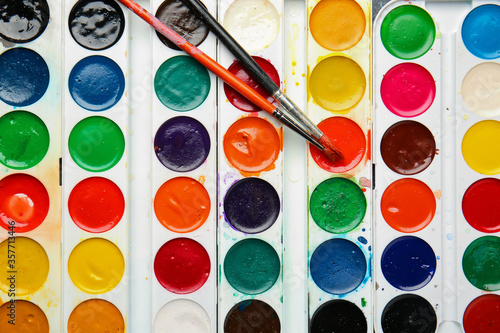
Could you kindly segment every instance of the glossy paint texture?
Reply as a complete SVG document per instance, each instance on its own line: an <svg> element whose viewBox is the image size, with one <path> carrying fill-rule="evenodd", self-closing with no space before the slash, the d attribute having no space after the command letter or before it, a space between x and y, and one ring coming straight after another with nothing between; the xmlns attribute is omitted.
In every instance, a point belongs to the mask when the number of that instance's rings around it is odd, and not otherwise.
<svg viewBox="0 0 500 333"><path fill-rule="evenodd" d="M474 299L468 306L464 313L463 320L463 324L465 333L495 333L500 331L500 296L493 294L485 294L487 295L482 295Z"/></svg>
<svg viewBox="0 0 500 333"><path fill-rule="evenodd" d="M30 231L38 227L45 219L49 211L50 201L48 193L44 185L37 179L32 176L25 174L12 174L0 180L0 226L7 230L13 225L15 233L21 233Z"/></svg>
<svg viewBox="0 0 500 333"><path fill-rule="evenodd" d="M435 310L429 302L421 296L412 294L403 294L392 299L385 307L383 311L381 320L382 324L383 333L399 332L418 333L433 333L436 331L437 323L437 318Z"/></svg>
<svg viewBox="0 0 500 333"><path fill-rule="evenodd" d="M383 102L388 109L393 113L402 117L415 117L427 111L432 104L436 94L436 85L434 79L427 69L415 63L403 63L395 66L386 73L381 83L380 92Z"/></svg>
<svg viewBox="0 0 500 333"><path fill-rule="evenodd" d="M197 290L203 286L209 277L211 263L209 255L203 246L199 243L191 239L185 238L175 238L165 243L157 252L154 261L154 271L158 282L166 289L171 292L178 294L188 294Z"/></svg>
<svg viewBox="0 0 500 333"><path fill-rule="evenodd" d="M280 273L280 260L278 255L271 245L259 239L244 239L233 245L226 255L224 261L224 274L230 285L235 289L245 294L252 295L263 293L272 287L276 282Z"/></svg>
<svg viewBox="0 0 500 333"><path fill-rule="evenodd" d="M432 18L425 10L420 7L412 5L404 5L391 10L384 19L381 26L381 38L385 48L393 55L401 59L415 59L425 54L433 45L436 35L436 29Z"/></svg>
<svg viewBox="0 0 500 333"><path fill-rule="evenodd" d="M339 295L346 294L354 290L361 284L365 277L367 269L367 264L366 259L362 251L357 245L350 241L345 239L336 238L324 242L316 248L310 259L310 269L311 277L319 288L331 294Z"/></svg>
<svg viewBox="0 0 500 333"><path fill-rule="evenodd" d="M223 145L225 155L230 164L246 175L257 174L263 171L268 171L275 168L274 162L277 160L281 149L281 140L275 127L268 121L262 118L249 116L240 119L231 125L224 136Z"/></svg>
<svg viewBox="0 0 500 333"><path fill-rule="evenodd" d="M489 291L495 291L500 290L500 238L495 236L484 236L475 240L468 246L463 255L462 262L463 271L466 277L472 285L482 290Z"/></svg>
<svg viewBox="0 0 500 333"><path fill-rule="evenodd" d="M495 175L500 173L500 159L497 157L500 156L500 121L492 120L486 120L477 123L470 127L463 137L462 146L462 154L467 164L475 171L481 174L488 175Z"/></svg>
<svg viewBox="0 0 500 333"><path fill-rule="evenodd" d="M174 299L163 306L157 313L154 323L154 332L157 333L167 332L172 333L210 333L211 331L210 319L207 313L203 307L192 300L182 299Z"/></svg>
<svg viewBox="0 0 500 333"><path fill-rule="evenodd" d="M193 58L183 55L170 58L163 63L158 69L155 75L154 82L154 89L159 100L167 107L175 111L189 111L194 109L201 105L207 97L210 90L210 77L206 68Z"/></svg>
<svg viewBox="0 0 500 333"><path fill-rule="evenodd" d="M35 332L40 333L49 333L49 324L45 313L35 304L29 301L16 299L15 302L7 301L0 306L0 332L29 333ZM15 313L15 326L10 323L12 313ZM16 328L12 330L14 326Z"/></svg>
<svg viewBox="0 0 500 333"><path fill-rule="evenodd" d="M463 100L468 109L482 117L496 117L500 115L500 92L497 88L500 81L500 64L493 62L483 62L470 69L462 82L462 91L461 91Z"/></svg>
<svg viewBox="0 0 500 333"><path fill-rule="evenodd" d="M189 117L180 116L171 118L163 123L157 130L154 141L154 147L155 153L159 161L166 167L171 170L178 172L184 172L191 171L197 168L206 161L210 150L210 137L205 127L196 119Z"/></svg>
<svg viewBox="0 0 500 333"><path fill-rule="evenodd" d="M274 102L273 98L251 75L238 60L229 66L228 71L230 72L252 88L259 94L265 97L270 103ZM227 84L225 82L224 87L224 91L227 98L230 103L240 110L248 112L259 112L261 109L255 105L242 95ZM255 61L278 86L280 86L280 80L279 75L275 67L268 61L260 57L252 56Z"/></svg>
<svg viewBox="0 0 500 333"><path fill-rule="evenodd" d="M85 118L75 125L71 131L69 138L68 147L70 155L77 165L86 170L93 172L100 172L108 170L117 164L120 160L125 150L125 138L120 128L113 121L108 118L96 116Z"/></svg>
<svg viewBox="0 0 500 333"><path fill-rule="evenodd" d="M404 236L396 239L389 243L382 253L381 260L381 268L384 276L389 283L394 287L404 291L414 291L420 289L429 283L435 274L437 262L434 252L427 242L419 238L411 236Z"/></svg>
<svg viewBox="0 0 500 333"><path fill-rule="evenodd" d="M332 117L324 120L318 124L318 128L326 135L328 136L335 145L343 153L343 159L339 159L333 162L329 159L318 149L310 144L310 149L311 155L316 163L324 170L334 173L342 173L354 169L361 161L365 155L367 148L367 142L366 137L359 125L350 119L343 117Z"/></svg>
<svg viewBox="0 0 500 333"><path fill-rule="evenodd" d="M469 186L463 197L462 204L462 210L465 218L470 225L481 232L490 233L500 232L500 180L495 178L485 178L477 181Z"/></svg>
<svg viewBox="0 0 500 333"><path fill-rule="evenodd" d="M402 232L409 233L415 232L424 229L432 220L436 211L436 200L432 191L426 184L419 180L411 178L404 178L396 181L389 185L382 195L381 202L381 211L385 221L394 229Z"/></svg>
<svg viewBox="0 0 500 333"><path fill-rule="evenodd" d="M23 48L13 48L3 52L0 56L0 99L7 104L16 107L21 107L33 104L42 98L48 87L50 79L49 70L45 60L37 53L31 49Z"/></svg>
<svg viewBox="0 0 500 333"><path fill-rule="evenodd" d="M366 199L363 192L359 186L350 180L343 178L329 178L318 185L314 190L311 196L309 205L312 218L319 227L328 232L339 234L350 231L359 225L365 216L367 204Z"/></svg>
<svg viewBox="0 0 500 333"><path fill-rule="evenodd" d="M366 21L364 12L360 5L355 0L321 0L314 8L310 15L309 22L311 34L318 44L329 50L338 51L346 50L357 44L361 39L364 34L366 26Z"/></svg>
<svg viewBox="0 0 500 333"><path fill-rule="evenodd" d="M79 243L72 251L68 260L68 274L75 285L81 290L90 294L102 294L112 290L119 284L124 274L125 268L125 263L123 255L120 250L115 244L108 240L103 238L89 238Z"/></svg>
<svg viewBox="0 0 500 333"><path fill-rule="evenodd" d="M434 137L428 128L424 125L418 122L412 121L402 121L393 125L387 129L382 138L380 146L380 152L385 163L390 169L399 174L404 175L411 175L419 173L426 169L433 161L436 151L436 145Z"/></svg>
<svg viewBox="0 0 500 333"><path fill-rule="evenodd" d="M238 181L231 186L225 195L223 204L225 217L231 226L242 232L252 234L263 232L272 226L278 217L281 205L279 196L275 188L265 180L258 178L250 177Z"/></svg>
<svg viewBox="0 0 500 333"><path fill-rule="evenodd" d="M3 115L0 119L0 163L12 169L28 169L38 164L45 156L48 150L50 141L49 133L45 124L39 117L32 113L24 111L14 111Z"/></svg>
<svg viewBox="0 0 500 333"><path fill-rule="evenodd" d="M69 31L76 42L80 45L91 50L104 50L114 45L122 36L125 26L125 20L123 12L117 2L110 0L85 0L76 2L71 11L68 18L69 24Z"/></svg>
<svg viewBox="0 0 500 333"><path fill-rule="evenodd" d="M49 22L50 16L50 10L46 0L26 0L22 1L0 0L0 11L2 14L2 18L0 21L0 37L12 43L26 43L34 40L40 36L45 30Z"/></svg>
<svg viewBox="0 0 500 333"><path fill-rule="evenodd" d="M365 93L366 85L366 79L365 74L362 69L356 62L349 58L342 56L333 56L324 59L316 65L310 75L309 82L309 91L314 101L321 107L330 111L341 113L347 113L359 103Z"/></svg>
<svg viewBox="0 0 500 333"><path fill-rule="evenodd" d="M107 57L95 55L84 58L74 66L69 75L68 84L69 92L76 103L80 106L91 111L103 111L112 107L120 101L125 89L125 78L123 72L116 62Z"/></svg>
<svg viewBox="0 0 500 333"><path fill-rule="evenodd" d="M177 177L169 180L162 185L158 190L154 199L154 210L158 219L163 226L172 231L179 233L185 233L194 231L203 225L209 216L210 210L210 198L208 193L204 186L196 180L186 177Z"/></svg>
<svg viewBox="0 0 500 333"><path fill-rule="evenodd" d="M345 300L336 299L325 303L319 307L311 318L310 329L310 333L337 332L362 333L368 332L367 321L362 311L354 304Z"/></svg>
<svg viewBox="0 0 500 333"><path fill-rule="evenodd" d="M101 233L110 230L119 223L124 213L125 207L125 200L123 194L120 189L115 183L108 179L100 177L92 177L83 180L74 187L71 192L68 201L68 210L73 222L83 230L94 233Z"/></svg>
<svg viewBox="0 0 500 333"><path fill-rule="evenodd" d="M461 31L464 44L471 53L480 58L485 59L495 59L500 57L500 39L494 37L500 28L500 6L492 4L486 4L488 5L479 6L475 8L468 14L463 23Z"/></svg>

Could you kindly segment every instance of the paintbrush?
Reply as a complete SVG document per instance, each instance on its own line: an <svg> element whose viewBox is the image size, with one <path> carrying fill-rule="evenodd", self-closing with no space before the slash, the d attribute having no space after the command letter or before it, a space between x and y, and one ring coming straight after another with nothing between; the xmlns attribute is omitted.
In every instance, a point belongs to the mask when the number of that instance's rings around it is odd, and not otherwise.
<svg viewBox="0 0 500 333"><path fill-rule="evenodd" d="M337 158L343 158L342 154L338 148L331 141L300 109L279 87L255 61L246 51L208 11L199 0L182 0L205 24L242 64L248 70L252 76L285 110L290 118L295 118L302 126L303 130L315 138L323 145L331 149L337 156Z"/></svg>
<svg viewBox="0 0 500 333"><path fill-rule="evenodd" d="M272 104L246 84L195 46L191 44L138 4L131 0L118 0L149 24L157 31L191 56L233 88L253 103L279 120L284 124L302 136L323 152L333 162L342 157L340 152L324 134L320 141L306 131L302 123L291 117L287 113L284 107L280 104L276 106Z"/></svg>

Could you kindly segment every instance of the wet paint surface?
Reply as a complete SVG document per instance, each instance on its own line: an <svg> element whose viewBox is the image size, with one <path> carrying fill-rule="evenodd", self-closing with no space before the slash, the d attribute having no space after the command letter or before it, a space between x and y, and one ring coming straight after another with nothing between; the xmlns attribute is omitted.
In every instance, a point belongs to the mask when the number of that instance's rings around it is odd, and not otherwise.
<svg viewBox="0 0 500 333"><path fill-rule="evenodd" d="M436 87L433 76L423 67L414 63L402 63L391 68L385 75L381 83L380 92L383 102L388 109L396 115L403 117L415 117L427 111L432 104L436 94Z"/></svg>
<svg viewBox="0 0 500 333"><path fill-rule="evenodd" d="M500 173L500 159L497 157L500 156L500 122L493 120L486 120L477 123L470 127L464 136L462 143L462 154L467 164L475 171L481 174L490 175L495 175Z"/></svg>
<svg viewBox="0 0 500 333"><path fill-rule="evenodd" d="M95 50L101 50L109 48L117 42L122 36L125 26L125 20L123 12L117 2L110 0L84 0L76 2L69 15L69 26L70 32L75 41L82 46L88 49Z"/></svg>
<svg viewBox="0 0 500 333"><path fill-rule="evenodd" d="M320 306L314 314L311 320L310 329L311 333L335 332L366 333L368 329L366 319L361 310L353 303L343 300L332 300Z"/></svg>
<svg viewBox="0 0 500 333"><path fill-rule="evenodd" d="M462 210L465 218L470 225L481 232L491 233L500 232L500 210L498 209L500 206L500 180L493 178L487 178L476 181L466 191L463 197L462 204Z"/></svg>
<svg viewBox="0 0 500 333"><path fill-rule="evenodd" d="M367 268L366 259L362 251L356 244L344 239L331 239L319 245L312 255L310 261L310 270L311 276L317 286L326 292L337 295L346 294L356 289L361 283L365 277Z"/></svg>
<svg viewBox="0 0 500 333"><path fill-rule="evenodd" d="M186 299L176 299L164 305L157 313L154 323L154 332L157 333L163 332L176 333L210 333L211 331L210 319L204 308L194 301Z"/></svg>
<svg viewBox="0 0 500 333"><path fill-rule="evenodd" d="M170 170L181 172L191 171L199 167L207 158L210 151L210 137L205 127L198 120L188 117L174 117L163 123L159 128L155 136L154 143L155 154L161 163Z"/></svg>
<svg viewBox="0 0 500 333"><path fill-rule="evenodd" d="M108 231L117 225L120 221L124 213L125 207L125 202L124 197L119 187L113 181L100 177L92 177L83 180L76 185L71 192L68 201L68 210L73 222L83 230L94 233L100 233Z"/></svg>
<svg viewBox="0 0 500 333"><path fill-rule="evenodd" d="M410 178L405 178L396 181L389 185L382 195L381 202L381 211L385 221L394 229L402 232L409 233L415 232L424 229L432 220L436 211L436 200L432 191L426 184L419 180Z"/></svg>
<svg viewBox="0 0 500 333"><path fill-rule="evenodd" d="M274 285L280 274L280 260L278 255L271 245L259 239L245 239L233 245L226 255L224 262L224 274L230 285L235 289L247 295L254 295L262 293L268 290Z"/></svg>
<svg viewBox="0 0 500 333"><path fill-rule="evenodd" d="M154 82L154 89L159 100L167 107L175 111L187 111L195 109L203 103L207 97L210 90L210 77L206 68L198 62L189 56L175 56L165 61L158 69L155 75Z"/></svg>
<svg viewBox="0 0 500 333"><path fill-rule="evenodd" d="M280 27L280 16L274 5L270 1L264 0L236 0L230 4L224 15L223 26L247 52L254 52L262 50L271 45L278 35Z"/></svg>
<svg viewBox="0 0 500 333"><path fill-rule="evenodd" d="M500 295L488 294L477 297L469 304L464 313L463 320L464 329L465 333L495 333L500 331Z"/></svg>
<svg viewBox="0 0 500 333"><path fill-rule="evenodd" d="M265 97L270 103L274 102L273 97L252 77L238 60L229 66L228 70L237 77L256 91L260 95ZM242 111L251 112L259 112L261 109L252 103L242 95L228 85L224 83L224 91L227 98L231 104ZM268 61L260 57L252 56L255 61L268 75L272 79L276 85L280 86L280 80L279 75L275 67Z"/></svg>
<svg viewBox="0 0 500 333"><path fill-rule="evenodd" d="M193 45L198 46L208 37L209 30L199 18L180 0L166 0L159 6L155 15L158 19L186 40ZM181 49L161 34L156 32L158 38L167 46L175 50L179 50Z"/></svg>
<svg viewBox="0 0 500 333"><path fill-rule="evenodd" d="M125 149L125 138L120 128L111 120L104 117L95 116L86 118L77 123L72 130L69 137L68 149L71 156L75 163L85 170L93 172L99 172L107 170L113 167L120 161Z"/></svg>
<svg viewBox="0 0 500 333"><path fill-rule="evenodd" d="M14 48L4 52L0 56L0 100L11 106L20 107L31 105L38 101L45 93L49 84L49 70L47 64L39 54L32 50L25 48Z"/></svg>
<svg viewBox="0 0 500 333"><path fill-rule="evenodd" d="M366 78L364 73L360 66L354 61L349 58L341 56L333 56L324 59L314 67L309 79L309 87L312 98L319 106L333 112L346 113L358 104L364 95L366 88Z"/></svg>
<svg viewBox="0 0 500 333"><path fill-rule="evenodd" d="M382 314L382 328L385 333L396 332L421 333L433 333L436 331L437 323L437 319L435 311L431 304L426 300L420 296L411 294L405 294L396 297L389 302L385 307Z"/></svg>
<svg viewBox="0 0 500 333"><path fill-rule="evenodd" d="M259 178L254 177L241 179L230 187L224 199L224 213L227 220L233 227L242 232L252 234L263 232L272 226L275 222L280 212L280 199L277 192L271 184Z"/></svg>
<svg viewBox="0 0 500 333"><path fill-rule="evenodd" d="M500 81L500 64L492 62L485 62L479 64L471 69L466 75L462 83L462 98L468 109L482 117L496 117L500 115L500 91L497 89Z"/></svg>
<svg viewBox="0 0 500 333"><path fill-rule="evenodd" d="M310 15L309 22L311 34L318 44L327 49L335 51L340 51L349 49L358 43L364 34L366 26L366 21L364 11L357 2L353 0L321 0L314 8Z"/></svg>
<svg viewBox="0 0 500 333"><path fill-rule="evenodd" d="M309 144L311 155L315 162L324 170L334 173L340 173L348 171L356 167L361 161L366 151L367 144L365 135L359 125L347 118L341 117L332 117L324 120L318 124L318 128L329 137L342 153L344 158L333 162L326 157L319 149Z"/></svg>
<svg viewBox="0 0 500 333"><path fill-rule="evenodd" d="M500 238L495 236L485 236L475 240L468 246L463 255L462 264L463 271L466 277L472 285L482 290L489 291L495 291L500 290Z"/></svg>
<svg viewBox="0 0 500 333"><path fill-rule="evenodd" d="M46 0L26 0L22 1L4 0L0 0L0 11L1 15L0 26L0 37L12 43L26 43L36 39L44 32L49 22L50 14L49 7Z"/></svg>
<svg viewBox="0 0 500 333"><path fill-rule="evenodd" d="M7 300L0 308L0 332L31 333L35 332L38 333L49 333L49 324L46 316L42 310L35 304L24 300L17 300L13 303ZM15 326L9 323L11 311L14 311L15 315Z"/></svg>
<svg viewBox="0 0 500 333"><path fill-rule="evenodd" d="M462 25L462 39L467 49L474 55L483 59L495 59L500 57L500 40L497 34L500 28L500 6L489 4L474 8L466 17Z"/></svg>
<svg viewBox="0 0 500 333"><path fill-rule="evenodd" d="M360 224L364 217L366 212L366 199L362 191L357 184L349 180L342 178L331 178L324 181L315 188L311 196L309 207L311 212L311 215L316 224L322 229L329 232L338 234L349 232Z"/></svg>
<svg viewBox="0 0 500 333"><path fill-rule="evenodd" d="M29 238L23 237L15 237L14 240L5 239L0 245L0 268L2 272L0 279L0 289L6 294L10 292L11 281L9 279L12 269L11 262L9 262L9 255L12 254L13 246L15 246L15 266L16 272L15 285L15 292L16 296L25 296L34 293L42 287L47 279L49 271L49 259L43 247L37 242Z"/></svg>
<svg viewBox="0 0 500 333"><path fill-rule="evenodd" d="M433 135L425 125L414 121L401 121L389 127L382 137L380 149L383 160L388 167L395 172L402 175L411 175L419 173L426 169L430 165L434 158L436 151L436 143Z"/></svg>
<svg viewBox="0 0 500 333"><path fill-rule="evenodd" d="M392 10L387 14L382 23L381 28L381 40L388 52L401 59L415 59L425 54L430 49L434 42L436 34L436 29L433 21L430 15L423 9L417 6L409 5L403 5Z"/></svg>
<svg viewBox="0 0 500 333"><path fill-rule="evenodd" d="M50 140L47 128L43 121L37 116L32 113L24 111L14 111L4 115L0 119L0 163L12 169L28 169L38 164L44 157L48 150Z"/></svg>
<svg viewBox="0 0 500 333"><path fill-rule="evenodd" d="M121 333L125 332L125 323L122 315L115 305L105 300L99 299L90 299L79 304L72 312L68 320L68 333L93 332L106 332Z"/></svg>
<svg viewBox="0 0 500 333"><path fill-rule="evenodd" d="M175 232L180 233L192 232L202 226L207 219L210 212L210 198L208 193L204 186L197 181L187 177L177 177L169 180L162 185L158 190L154 199L154 209L156 216L162 225L168 229Z"/></svg>
<svg viewBox="0 0 500 333"><path fill-rule="evenodd" d="M120 282L123 276L125 269L125 264L123 255L118 247L113 243L108 240L101 238L89 238L79 243L72 251L68 260L68 274L75 285L81 290L90 294L101 294L113 290Z"/></svg>
<svg viewBox="0 0 500 333"><path fill-rule="evenodd" d="M178 294L188 294L197 290L203 286L209 277L211 264L209 256L205 248L196 241L186 238L176 238L165 243L157 252L154 262L154 272L159 283L166 289L171 292Z"/></svg>
<svg viewBox="0 0 500 333"><path fill-rule="evenodd" d="M79 61L73 68L70 73L68 81L69 92L76 103L87 110L94 111L104 111L114 106L121 98L125 89L125 80L124 75L120 67L112 59L102 56L89 56Z"/></svg>
<svg viewBox="0 0 500 333"><path fill-rule="evenodd" d="M389 243L382 253L381 260L381 268L384 276L389 283L394 287L404 291L412 291L420 289L429 283L435 274L436 268L436 258L434 252L427 242L419 238L411 236L404 236L396 239Z"/></svg>
<svg viewBox="0 0 500 333"><path fill-rule="evenodd" d="M49 210L50 202L48 193L44 185L37 179L32 176L24 174L15 174L4 177L0 182L0 224L4 229L8 230L14 220L14 233L21 233L30 231L38 227L45 219Z"/></svg>
<svg viewBox="0 0 500 333"><path fill-rule="evenodd" d="M274 163L279 155L281 147L281 140L275 128L271 123L264 119L256 117L246 117L238 120L231 125L224 136L223 142L224 152L226 157L231 165L244 173L257 173L274 169Z"/></svg>
<svg viewBox="0 0 500 333"><path fill-rule="evenodd" d="M259 300L245 300L232 307L226 316L224 323L224 332L238 332L259 333L263 332L270 333L281 333L281 328L279 316L271 306L264 302Z"/></svg>

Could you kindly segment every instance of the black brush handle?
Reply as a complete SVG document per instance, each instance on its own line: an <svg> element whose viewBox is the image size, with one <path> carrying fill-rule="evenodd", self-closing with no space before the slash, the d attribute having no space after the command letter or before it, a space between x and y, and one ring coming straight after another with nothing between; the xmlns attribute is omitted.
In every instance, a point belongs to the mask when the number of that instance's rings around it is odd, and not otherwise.
<svg viewBox="0 0 500 333"><path fill-rule="evenodd" d="M258 81L260 85L264 87L267 92L271 95L275 95L275 92L279 91L279 87L267 74L254 60L245 50L222 26L208 11L200 2L199 0L182 0L204 23L222 42L237 58L250 73L254 79Z"/></svg>

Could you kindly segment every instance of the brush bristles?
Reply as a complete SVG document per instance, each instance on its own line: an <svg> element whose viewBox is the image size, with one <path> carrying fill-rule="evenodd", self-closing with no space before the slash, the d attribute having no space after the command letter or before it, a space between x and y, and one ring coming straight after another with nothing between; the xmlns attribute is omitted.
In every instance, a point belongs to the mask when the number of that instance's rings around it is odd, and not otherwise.
<svg viewBox="0 0 500 333"><path fill-rule="evenodd" d="M325 148L322 152L333 162L344 158L342 153L341 152L326 134L324 134L319 140L319 141Z"/></svg>

